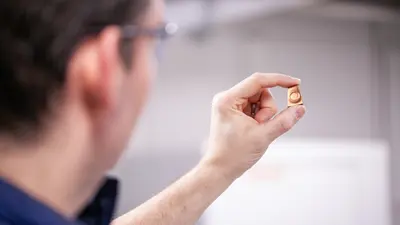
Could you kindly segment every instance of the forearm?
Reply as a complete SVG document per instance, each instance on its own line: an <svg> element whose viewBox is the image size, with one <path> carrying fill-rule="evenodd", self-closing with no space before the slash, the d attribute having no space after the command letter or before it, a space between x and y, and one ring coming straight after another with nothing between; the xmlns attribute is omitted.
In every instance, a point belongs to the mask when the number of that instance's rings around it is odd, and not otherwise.
<svg viewBox="0 0 400 225"><path fill-rule="evenodd" d="M142 205L128 213L116 219L112 225L187 225L195 223L210 204L231 185L234 179L226 175L211 165L202 163L165 190Z"/></svg>

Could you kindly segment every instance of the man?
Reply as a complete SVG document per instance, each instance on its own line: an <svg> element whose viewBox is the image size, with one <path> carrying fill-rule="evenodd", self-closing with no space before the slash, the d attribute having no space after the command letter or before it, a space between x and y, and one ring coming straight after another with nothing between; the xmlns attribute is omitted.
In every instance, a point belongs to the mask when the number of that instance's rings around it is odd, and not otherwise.
<svg viewBox="0 0 400 225"><path fill-rule="evenodd" d="M78 213L82 210L102 183L105 173L116 163L130 136L146 100L155 71L154 53L158 40L168 34L163 17L163 2L159 0L4 0L0 2L0 202L0 225L49 225L74 224ZM305 110L303 106L289 108L275 116L276 107L268 88L279 86L287 88L299 84L299 80L285 75L256 73L232 88L217 95L213 102L211 127L207 154L195 168L164 191L139 207L112 222L116 225L174 225L193 224L210 204L237 178L256 163L264 153L271 142L290 129L304 114ZM259 103L259 109L254 117L249 116L251 103Z"/></svg>

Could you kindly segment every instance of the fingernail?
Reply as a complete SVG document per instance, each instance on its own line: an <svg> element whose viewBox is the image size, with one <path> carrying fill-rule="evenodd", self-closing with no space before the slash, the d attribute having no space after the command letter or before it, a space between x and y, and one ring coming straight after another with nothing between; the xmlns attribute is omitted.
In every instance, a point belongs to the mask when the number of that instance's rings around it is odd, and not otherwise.
<svg viewBox="0 0 400 225"><path fill-rule="evenodd" d="M297 106L296 109L296 119L298 120L302 118L304 116L305 112L305 107L303 106Z"/></svg>

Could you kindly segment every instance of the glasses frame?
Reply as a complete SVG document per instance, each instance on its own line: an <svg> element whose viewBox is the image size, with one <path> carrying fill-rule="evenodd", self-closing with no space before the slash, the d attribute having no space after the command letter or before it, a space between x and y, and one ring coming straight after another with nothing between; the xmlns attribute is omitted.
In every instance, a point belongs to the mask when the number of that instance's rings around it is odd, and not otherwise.
<svg viewBox="0 0 400 225"><path fill-rule="evenodd" d="M121 27L122 31L122 38L125 39L130 39L134 38L138 36L148 36L157 38L161 40L165 40L176 34L178 30L179 29L177 25L173 23L163 23L165 24L158 26L160 27L152 28L146 28L136 25L126 25Z"/></svg>

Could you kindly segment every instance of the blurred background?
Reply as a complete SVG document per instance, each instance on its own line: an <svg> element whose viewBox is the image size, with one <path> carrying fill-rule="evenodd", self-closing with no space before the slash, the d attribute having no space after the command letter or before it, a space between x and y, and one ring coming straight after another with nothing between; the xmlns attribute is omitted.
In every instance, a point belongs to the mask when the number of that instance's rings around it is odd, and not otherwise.
<svg viewBox="0 0 400 225"><path fill-rule="evenodd" d="M118 214L123 213L137 206L166 187L194 166L200 159L209 128L210 110L213 95L230 87L255 72L279 72L302 78L301 88L308 111L306 116L297 126L274 145L260 163L240 180L205 213L199 224L204 225L228 224L331 225L383 225L400 224L400 99L400 2L395 0L179 0L167 1L167 18L181 27L179 34L166 43L159 73L150 103L144 114L127 153L113 173L119 177L122 183ZM286 106L286 90L277 88L272 91L281 110Z"/></svg>

